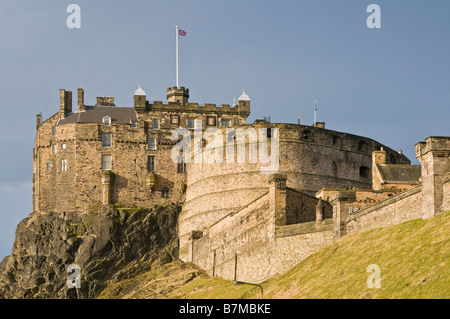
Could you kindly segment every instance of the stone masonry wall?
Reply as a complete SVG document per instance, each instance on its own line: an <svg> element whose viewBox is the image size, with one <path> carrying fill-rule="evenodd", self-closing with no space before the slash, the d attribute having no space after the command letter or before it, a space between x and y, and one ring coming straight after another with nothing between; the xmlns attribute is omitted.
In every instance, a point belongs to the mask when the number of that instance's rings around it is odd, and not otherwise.
<svg viewBox="0 0 450 319"><path fill-rule="evenodd" d="M279 128L279 166L278 173L287 175L287 188L301 191L307 194L314 195L320 189L324 187L344 187L353 186L369 188L371 184L370 176L360 176L361 165L370 168L372 164L372 151L379 148L384 147L387 153L399 163L409 163L406 157L370 139L349 134L331 131L320 128L289 124L264 124L238 125L235 129L241 128L245 130L255 129L258 135L260 128L266 129ZM180 215L179 237L180 241L180 258L187 258L188 244L191 231L205 231L213 224L226 216L237 211L266 191L267 174L261 174L261 168L269 165L265 162L250 163L247 154L245 163L237 163L235 151L234 163L226 163L226 153L224 150L223 163L195 163L193 159L188 166L186 200ZM315 207L316 199L310 200L305 197L294 197L293 201L288 201L288 223L311 221L315 219ZM331 208L325 204L326 218L331 216ZM246 140L243 144L248 155L250 142ZM293 210L292 206L303 208L303 212ZM238 139L235 144L235 150L238 146ZM273 139L269 138L268 147Z"/></svg>
<svg viewBox="0 0 450 319"><path fill-rule="evenodd" d="M422 186L419 185L383 201L377 203L367 208L358 211L348 216L345 226L347 235L355 233L364 232L372 229L386 227L422 217Z"/></svg>
<svg viewBox="0 0 450 319"><path fill-rule="evenodd" d="M235 265L236 267L236 280L246 280L258 282L267 277L269 268L269 257L273 248L274 230L271 226L274 220L269 211L269 195L265 194L242 210L233 215L229 215L210 227L208 233L198 240L194 241L193 258L193 262L203 269L207 271L210 275L214 274L223 278L233 280L235 275Z"/></svg>

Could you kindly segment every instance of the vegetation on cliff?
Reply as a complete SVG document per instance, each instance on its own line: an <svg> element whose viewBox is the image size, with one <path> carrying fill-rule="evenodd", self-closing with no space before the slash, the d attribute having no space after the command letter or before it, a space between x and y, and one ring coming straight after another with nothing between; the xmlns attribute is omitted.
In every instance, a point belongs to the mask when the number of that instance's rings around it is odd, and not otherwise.
<svg viewBox="0 0 450 319"><path fill-rule="evenodd" d="M126 208L116 208L112 207L87 214L58 214L54 213L42 214L33 213L20 222L16 230L16 237L12 253L0 263L0 298L95 298L110 283L129 278L177 259L178 255L177 224L180 207L173 204L164 206L156 206L150 209ZM66 283L70 273L67 273L67 266L75 264L81 269L81 289L68 289Z"/></svg>

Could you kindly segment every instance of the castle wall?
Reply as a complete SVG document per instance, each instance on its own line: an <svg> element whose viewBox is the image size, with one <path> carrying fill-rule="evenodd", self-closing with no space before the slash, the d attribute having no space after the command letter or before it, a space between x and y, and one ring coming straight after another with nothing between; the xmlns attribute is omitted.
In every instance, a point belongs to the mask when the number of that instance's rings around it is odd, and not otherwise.
<svg viewBox="0 0 450 319"><path fill-rule="evenodd" d="M287 175L287 187L294 190L300 190L313 196L321 187L341 187L354 186L366 188L371 188L371 175L361 176L359 169L363 166L370 169L372 164L372 151L383 146L370 139L349 134L331 131L321 128L289 124L265 124L240 125L234 129L254 129L259 133L259 128L279 128L279 166L278 173ZM196 230L206 230L219 220L232 213L237 211L260 196L265 190L264 186L267 182L267 174L261 173L261 168L270 165L262 162L250 163L248 156L250 143L245 141L246 159L245 163L237 163L237 150L239 141L235 141L234 163L226 163L226 148L223 155L223 163L195 163L193 158L188 167L188 173L186 199L179 221L180 253L180 258L185 261L190 232ZM297 212L288 205L286 218L288 223L310 221L315 220L315 204L317 200L308 200L305 196L287 202L296 207L303 207L301 212ZM387 153L399 163L409 163L406 157L384 146ZM327 217L331 217L331 209L329 204L326 209ZM272 141L269 137L268 148Z"/></svg>
<svg viewBox="0 0 450 319"><path fill-rule="evenodd" d="M440 209L442 212L445 211L450 210L450 172L446 174L445 178L444 176L443 187L443 198L442 205Z"/></svg>
<svg viewBox="0 0 450 319"><path fill-rule="evenodd" d="M420 218L422 217L422 186L419 185L396 195L388 199L384 200L364 209L359 210L352 214L349 214L345 224L346 234L350 234L364 232L373 229L391 226L410 220Z"/></svg>
<svg viewBox="0 0 450 319"><path fill-rule="evenodd" d="M209 228L209 232L201 238L194 241L193 257L192 261L211 275L213 274L233 281L236 268L236 280L260 281L268 276L270 261L269 257L273 249L274 231L273 223L274 219L269 210L269 194L265 194L243 209L235 214L227 216Z"/></svg>
<svg viewBox="0 0 450 319"><path fill-rule="evenodd" d="M277 227L276 232L276 248L273 256L271 256L271 266L270 277L284 272L296 265L301 261L305 259L310 255L321 248L332 243L334 239L333 236L332 220L328 219L324 221L324 225L317 229L314 222L304 223Z"/></svg>
<svg viewBox="0 0 450 319"><path fill-rule="evenodd" d="M292 189L288 187L286 194L286 225L295 224L308 222L315 221L316 217L315 209L318 202L318 198L312 196L307 193ZM324 218L332 218L332 206L328 202L324 202Z"/></svg>
<svg viewBox="0 0 450 319"><path fill-rule="evenodd" d="M56 126L56 134L52 137L52 123L48 122L39 127L37 142L35 163L38 175L35 182L38 210L44 212L87 211L101 204L101 190L102 155L111 155L112 161L111 202L123 206L148 206L170 202L183 202L186 179L186 173L177 173L177 163L173 163L170 157L172 146L158 143L156 151L148 150L147 135L144 129L132 128L128 125L112 125L108 127L94 123L76 123ZM147 156L155 156L155 173L157 177L157 183L152 191L148 186L146 181L147 173ZM111 147L102 147L102 133L112 133ZM168 198L162 198L162 191L165 187L170 190ZM67 170L62 170L62 159L67 161ZM54 151L52 145L56 145L56 155Z"/></svg>

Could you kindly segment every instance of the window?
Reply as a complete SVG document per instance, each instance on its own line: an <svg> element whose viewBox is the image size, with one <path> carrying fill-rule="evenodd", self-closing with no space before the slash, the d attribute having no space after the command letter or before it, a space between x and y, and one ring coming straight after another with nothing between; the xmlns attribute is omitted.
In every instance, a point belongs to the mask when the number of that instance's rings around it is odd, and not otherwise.
<svg viewBox="0 0 450 319"><path fill-rule="evenodd" d="M61 171L63 172L67 171L68 167L68 163L67 159L63 159L62 161L61 159Z"/></svg>
<svg viewBox="0 0 450 319"><path fill-rule="evenodd" d="M132 128L137 128L137 122L135 121L131 121L130 119L130 124Z"/></svg>
<svg viewBox="0 0 450 319"><path fill-rule="evenodd" d="M216 117L212 116L208 116L207 119L207 125L210 126L216 126Z"/></svg>
<svg viewBox="0 0 450 319"><path fill-rule="evenodd" d="M110 155L102 155L102 170L111 170L112 168L112 156Z"/></svg>
<svg viewBox="0 0 450 319"><path fill-rule="evenodd" d="M309 130L305 130L301 133L303 134L301 135L300 139L309 140L311 137L311 132Z"/></svg>
<svg viewBox="0 0 450 319"><path fill-rule="evenodd" d="M161 190L161 194L163 198L168 198L170 194L169 193L169 188L166 187Z"/></svg>
<svg viewBox="0 0 450 319"><path fill-rule="evenodd" d="M110 126L111 122L111 118L109 116L105 116L104 118L103 116L103 124L106 126Z"/></svg>
<svg viewBox="0 0 450 319"><path fill-rule="evenodd" d="M56 154L57 152L57 146L58 145L54 144L52 146L52 154Z"/></svg>
<svg viewBox="0 0 450 319"><path fill-rule="evenodd" d="M185 173L186 171L186 164L184 160L184 156L180 156L179 158L178 156L177 167L177 172L180 173Z"/></svg>
<svg viewBox="0 0 450 319"><path fill-rule="evenodd" d="M369 168L365 166L361 166L360 169L360 178L367 179L369 178L370 170Z"/></svg>
<svg viewBox="0 0 450 319"><path fill-rule="evenodd" d="M147 168L148 172L154 172L155 170L155 157L153 156L148 156L147 163Z"/></svg>
<svg viewBox="0 0 450 319"><path fill-rule="evenodd" d="M362 151L366 151L368 147L368 144L366 142L362 141L360 141L358 145L358 150Z"/></svg>
<svg viewBox="0 0 450 319"><path fill-rule="evenodd" d="M156 150L156 138L152 137L148 138L148 150Z"/></svg>
<svg viewBox="0 0 450 319"><path fill-rule="evenodd" d="M52 136L56 136L56 128L54 125L52 128Z"/></svg>
<svg viewBox="0 0 450 319"><path fill-rule="evenodd" d="M177 115L171 115L170 118L170 124L179 124L179 116Z"/></svg>
<svg viewBox="0 0 450 319"><path fill-rule="evenodd" d="M102 133L102 147L111 147L112 139L112 133Z"/></svg>
<svg viewBox="0 0 450 319"><path fill-rule="evenodd" d="M195 123L196 118L188 118L187 123L188 130L189 129L195 129L196 125Z"/></svg>
<svg viewBox="0 0 450 319"><path fill-rule="evenodd" d="M66 148L66 144L64 143L62 144L61 145L61 150L65 150Z"/></svg>
<svg viewBox="0 0 450 319"><path fill-rule="evenodd" d="M159 129L160 127L160 123L159 119L153 119L153 129Z"/></svg>
<svg viewBox="0 0 450 319"><path fill-rule="evenodd" d="M231 125L231 119L222 119L221 122L221 126L224 127L230 127Z"/></svg>
<svg viewBox="0 0 450 319"><path fill-rule="evenodd" d="M46 162L46 169L48 170L52 169L52 162Z"/></svg>

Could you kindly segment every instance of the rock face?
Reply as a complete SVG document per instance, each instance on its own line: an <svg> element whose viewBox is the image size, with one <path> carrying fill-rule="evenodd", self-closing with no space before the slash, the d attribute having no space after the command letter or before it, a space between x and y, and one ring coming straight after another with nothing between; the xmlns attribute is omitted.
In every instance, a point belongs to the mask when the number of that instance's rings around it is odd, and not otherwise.
<svg viewBox="0 0 450 319"><path fill-rule="evenodd" d="M156 206L151 209L131 209L109 208L83 215L75 214L31 214L20 222L16 230L16 237L11 255L4 258L0 265L0 298L95 298L108 284L131 277L155 267L172 261L178 257L177 220L181 207L172 204L165 206ZM80 289L68 288L67 281L74 271L67 272L67 267L73 263L80 268Z"/></svg>

